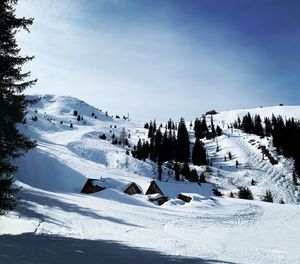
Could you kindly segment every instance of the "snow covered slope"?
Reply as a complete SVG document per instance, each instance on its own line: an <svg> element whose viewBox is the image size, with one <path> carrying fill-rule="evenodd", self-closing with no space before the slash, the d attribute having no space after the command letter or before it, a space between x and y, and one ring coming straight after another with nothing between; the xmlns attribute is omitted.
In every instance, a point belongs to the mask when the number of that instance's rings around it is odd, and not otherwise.
<svg viewBox="0 0 300 264"><path fill-rule="evenodd" d="M262 161L257 146L263 143L271 149L271 141L253 136L248 136L237 130L232 132L225 127L223 136L219 137L217 141L205 141L205 146L213 160L213 169L207 176L208 180L226 196L219 198L211 194L212 184L176 183L165 166L163 170L163 187L170 196L170 200L161 206L156 206L143 194L130 196L122 192L124 186L131 182L137 183L145 193L152 179L156 177L157 166L149 161L143 162L126 155L126 149L119 145L111 145L113 134L118 138L124 129L130 136L129 142L132 146L141 138L147 138L147 132L141 123L115 118L75 98L51 96L40 96L39 101L28 108L27 124L19 127L22 131L37 141L38 146L16 162L20 169L17 175L17 184L23 187L19 194L22 198L16 210L0 218L0 253L1 263L40 263L35 252L39 252L45 263L63 263L63 259L73 263L98 263L100 258L105 256L105 263L115 263L119 251L123 263L132 263L132 258L125 255L139 251L137 263L151 263L149 256L156 256L152 262L165 263L299 263L300 225L299 191L291 182L291 161L278 156L279 164L273 167L268 160ZM100 192L88 195L79 193L88 178L97 179L104 182L108 188ZM255 201L228 198L231 190L235 195L239 186L249 186L254 194ZM216 116L216 122L233 122L238 114L244 112L240 110L230 114L222 113ZM259 201L261 196L267 190L272 190L276 203L272 204ZM192 200L189 204L176 198L176 193L191 194ZM224 162L224 156L230 150L234 159ZM283 114L274 108L263 113L267 114ZM299 117L300 107L294 107L295 118ZM116 242L128 245L132 250L121 248ZM101 140L98 136L105 133L108 140ZM3 235L33 233L12 237ZM107 252L96 251L96 248L107 248ZM53 244L64 247L66 251L56 248ZM288 204L277 204L281 198ZM27 247L21 247L17 241L22 241ZM204 171L204 167L195 167L199 172ZM41 247L45 244L49 244L48 251ZM82 117L77 121L74 111ZM240 165L236 169L235 162L238 158ZM250 185L252 179L258 183L254 186ZM160 258L160 254L171 255ZM9 245L14 245L15 253ZM282 112L285 107L278 107ZM108 240L110 246L104 245ZM217 143L220 149L216 151ZM156 254L152 250L161 252Z"/></svg>
<svg viewBox="0 0 300 264"><path fill-rule="evenodd" d="M298 106L267 106L269 107L264 107L249 109L240 109L234 110L222 111L218 114L214 116L215 120L219 122L225 122L225 124L229 124L232 123L237 120L238 117L242 118L244 116L249 112L253 117L256 114L260 115L263 120L266 116L267 117L271 118L273 113L276 116L280 115L282 116L284 120L292 117L298 120L300 120L300 107Z"/></svg>

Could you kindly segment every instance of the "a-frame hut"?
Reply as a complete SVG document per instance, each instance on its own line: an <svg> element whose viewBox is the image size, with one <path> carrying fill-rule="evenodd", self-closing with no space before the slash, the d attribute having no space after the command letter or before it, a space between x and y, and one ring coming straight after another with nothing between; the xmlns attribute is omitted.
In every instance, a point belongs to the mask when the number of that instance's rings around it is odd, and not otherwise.
<svg viewBox="0 0 300 264"><path fill-rule="evenodd" d="M101 187L96 183L100 181L96 179L88 179L83 187L81 191L81 193L85 193L88 194L97 192L101 191L105 189L105 187Z"/></svg>
<svg viewBox="0 0 300 264"><path fill-rule="evenodd" d="M143 192L140 186L139 186L134 182L132 182L126 186L124 192L125 193L129 195L138 194L142 194Z"/></svg>
<svg viewBox="0 0 300 264"><path fill-rule="evenodd" d="M150 185L146 192L146 195L150 195L160 193L158 194L164 195L164 194L159 187L157 183L153 180L154 181L151 181Z"/></svg>
<svg viewBox="0 0 300 264"><path fill-rule="evenodd" d="M146 190L146 195L150 196L149 197L149 201L150 201L156 204L161 205L168 201L168 197L166 196L165 195L159 187L157 183L153 180L154 181L151 181L150 185L147 191Z"/></svg>

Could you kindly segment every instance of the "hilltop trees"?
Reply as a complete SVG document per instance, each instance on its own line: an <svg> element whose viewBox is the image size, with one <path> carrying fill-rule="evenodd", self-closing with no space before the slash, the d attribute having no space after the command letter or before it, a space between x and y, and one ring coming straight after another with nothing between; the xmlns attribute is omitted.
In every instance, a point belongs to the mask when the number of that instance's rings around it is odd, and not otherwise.
<svg viewBox="0 0 300 264"><path fill-rule="evenodd" d="M16 190L12 186L14 181L13 174L17 168L12 164L11 160L19 157L25 152L31 148L33 148L35 144L23 135L17 128L17 124L23 122L25 118L27 102L22 92L27 88L35 84L37 80L25 81L30 76L30 72L22 72L22 66L27 62L33 59L33 57L25 56L23 57L19 55L20 50L18 47L15 36L17 32L20 28L29 32L28 28L32 23L34 19L16 18L14 6L17 4L18 0L2 0L0 4L0 92L0 111L1 115L0 130L0 215L14 208L16 201L12 195Z"/></svg>
<svg viewBox="0 0 300 264"><path fill-rule="evenodd" d="M299 179L300 173L300 123L291 118L284 121L280 115L276 117L273 113L271 120L268 118L264 118L264 127L263 127L261 119L259 115L255 115L253 119L249 112L247 115L243 117L243 120L240 128L244 130L244 132L248 133L252 133L261 136L273 136L273 145L276 149L279 154L282 154L287 157L293 158L294 162L294 170ZM294 180L297 184L297 177L295 177L296 181Z"/></svg>

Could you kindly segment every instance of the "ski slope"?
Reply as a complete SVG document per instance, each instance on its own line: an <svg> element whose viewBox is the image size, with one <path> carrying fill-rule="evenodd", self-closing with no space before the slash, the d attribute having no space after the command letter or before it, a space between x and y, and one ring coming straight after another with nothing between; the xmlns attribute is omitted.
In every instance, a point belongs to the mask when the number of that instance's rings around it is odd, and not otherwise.
<svg viewBox="0 0 300 264"><path fill-rule="evenodd" d="M27 124L19 127L23 132L37 141L38 146L16 162L20 169L17 175L17 184L23 187L18 195L22 198L16 210L0 218L0 249L1 263L41 263L40 258L46 259L42 263L83 263L99 263L99 259L105 257L105 263L154 263L300 263L299 190L292 184L292 164L290 160L277 156L279 164L274 166L267 160L262 160L258 145L263 143L272 150L271 141L251 135L247 136L238 130L232 131L225 128L224 133L217 141L205 140L205 146L213 160L213 171L206 177L211 184L196 185L192 183L177 183L164 166L163 173L164 184L175 193L183 191L193 197L191 203L185 203L172 195L171 199L160 207L151 203L145 195L128 195L123 193L120 187L135 181L145 193L152 179L156 177L156 165L149 161L143 162L126 155L126 149L120 145L111 145L112 133L118 137L124 128L130 135L130 144L136 144L139 138L147 138L147 131L143 127L143 123L115 118L75 98L51 96L44 96L35 104L28 107ZM97 179L108 182L110 187L100 192L88 195L79 193L88 178ZM229 198L230 191L236 194L240 186L249 186L254 195L254 201ZM221 113L214 118L216 123L230 123L236 114L225 115ZM261 202L260 199L266 190L271 190L275 200L274 204ZM213 185L225 195L219 198L212 195L211 190ZM224 156L230 150L234 159L225 161ZM73 114L75 109L84 119L79 121ZM108 136L107 140L98 139L103 132ZM254 187L250 183L252 178L258 183ZM234 162L237 158L240 164L237 169ZM32 121L31 116L38 116L38 121ZM195 167L199 172L204 171L204 167ZM278 204L281 198L287 204ZM266 115L273 114L268 109ZM49 250L45 250L45 244L49 246ZM275 115L278 108L273 108ZM136 260L129 256L137 256ZM217 143L220 149L216 151Z"/></svg>

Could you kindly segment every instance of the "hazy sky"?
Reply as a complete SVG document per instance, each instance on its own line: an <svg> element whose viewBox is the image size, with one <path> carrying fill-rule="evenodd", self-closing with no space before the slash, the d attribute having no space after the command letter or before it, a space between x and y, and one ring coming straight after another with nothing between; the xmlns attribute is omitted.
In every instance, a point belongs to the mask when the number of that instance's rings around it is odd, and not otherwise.
<svg viewBox="0 0 300 264"><path fill-rule="evenodd" d="M113 0L19 0L18 15L36 18L31 29L31 34L19 33L18 38L23 53L36 56L35 60L26 66L38 80L36 87L26 91L28 93L71 95L79 98L103 110L107 110L112 114L125 114L129 112L134 119L148 120L155 117L161 120L171 117L177 119L182 116L189 120L211 109L221 110L277 104L299 104L300 94L300 65L300 1L283 0Z"/></svg>

